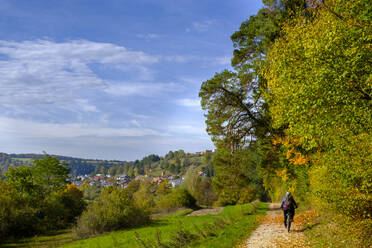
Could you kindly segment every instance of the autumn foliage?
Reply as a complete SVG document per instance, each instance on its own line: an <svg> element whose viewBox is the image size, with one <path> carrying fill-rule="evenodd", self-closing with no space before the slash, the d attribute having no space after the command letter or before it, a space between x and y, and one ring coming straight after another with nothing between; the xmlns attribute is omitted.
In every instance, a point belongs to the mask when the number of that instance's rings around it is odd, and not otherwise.
<svg viewBox="0 0 372 248"><path fill-rule="evenodd" d="M371 77L372 65L370 61L372 50L371 15L366 1L339 1L335 0L314 6L312 19L306 19L301 15L286 24L283 29L283 36L275 42L271 48L262 74L267 80L268 91L265 98L269 104L274 127L286 126L285 136L274 139L274 145L280 145L284 156L289 165L276 172L283 180L289 182L295 192L300 180L294 176L300 170L304 170L308 176L308 190L311 203L323 211L331 211L337 216L342 216L346 228L350 225L359 227L354 236L358 235L359 239L367 238L372 225L371 219L372 205L371 188L372 184L371 127Z"/></svg>
<svg viewBox="0 0 372 248"><path fill-rule="evenodd" d="M228 179L228 172L236 168L235 175L248 170L244 158L257 154L254 162L261 181L259 185L264 187L270 199L274 201L279 200L286 191L291 191L302 205L310 205L316 208L320 214L332 220L340 234L353 225L353 232L343 236L346 245L351 243L355 246L372 245L370 238L372 205L371 189L372 185L372 168L371 137L372 119L371 111L372 69L372 6L368 0L289 0L277 1L265 0L263 8L241 24L240 29L231 36L234 46L234 56L232 60L233 71L223 71L202 84L200 94L202 106L207 112L207 130L217 145L223 143L227 146L217 177L224 176ZM227 161L226 157L236 155L244 151L248 151L237 164ZM238 186L239 181L231 186L242 188L253 181L248 179ZM230 189L227 187L219 193L219 200L226 199L224 192ZM239 194L229 194L237 199ZM356 239L360 242L351 242Z"/></svg>

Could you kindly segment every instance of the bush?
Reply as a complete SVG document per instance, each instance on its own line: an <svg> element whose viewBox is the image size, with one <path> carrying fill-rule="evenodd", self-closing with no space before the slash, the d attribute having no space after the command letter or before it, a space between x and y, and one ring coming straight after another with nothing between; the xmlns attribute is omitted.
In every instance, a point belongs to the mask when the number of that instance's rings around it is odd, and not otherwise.
<svg viewBox="0 0 372 248"><path fill-rule="evenodd" d="M200 188L198 193L197 196L198 205L212 206L215 201L217 200L217 196L213 190L212 186L212 182L210 178L203 178L200 184Z"/></svg>
<svg viewBox="0 0 372 248"><path fill-rule="evenodd" d="M164 209L170 209L182 207L193 208L196 206L196 200L186 189L182 188L181 188L163 197L158 203L159 208Z"/></svg>
<svg viewBox="0 0 372 248"><path fill-rule="evenodd" d="M237 203L238 204L244 204L249 203L256 199L256 189L252 186L248 187L247 187L241 190L240 195L240 197Z"/></svg>
<svg viewBox="0 0 372 248"><path fill-rule="evenodd" d="M65 228L71 224L76 222L76 217L80 216L85 208L85 203L83 199L83 192L81 191L74 185L69 184L67 187L62 187L58 192L53 192L47 196L41 204L39 214L43 221L43 225L47 230L54 229Z"/></svg>
<svg viewBox="0 0 372 248"><path fill-rule="evenodd" d="M154 186L151 182L151 181L148 180L146 181L141 182L139 189L133 194L133 198L136 205L142 209L151 211L155 207L154 196Z"/></svg>
<svg viewBox="0 0 372 248"><path fill-rule="evenodd" d="M79 219L75 231L78 237L84 238L109 231L138 226L148 223L150 219L148 212L136 206L127 191L116 188L108 188L103 191L98 201L92 203Z"/></svg>
<svg viewBox="0 0 372 248"><path fill-rule="evenodd" d="M235 188L236 189L224 188L219 193L218 200L215 204L218 206L234 205L238 202L239 198L239 189Z"/></svg>
<svg viewBox="0 0 372 248"><path fill-rule="evenodd" d="M15 188L0 181L0 240L14 236L26 235L31 234L34 232L39 221L35 215L36 210L29 205L30 201L25 197L18 193Z"/></svg>

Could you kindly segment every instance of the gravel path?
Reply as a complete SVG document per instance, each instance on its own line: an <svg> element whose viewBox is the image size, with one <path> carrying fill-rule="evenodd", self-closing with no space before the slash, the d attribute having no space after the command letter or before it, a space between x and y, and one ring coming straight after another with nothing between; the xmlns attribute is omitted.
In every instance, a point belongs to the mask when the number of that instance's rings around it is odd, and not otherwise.
<svg viewBox="0 0 372 248"><path fill-rule="evenodd" d="M191 213L186 216L200 216L210 214L214 215L219 213L225 208L223 207L216 207L208 209L203 209L195 211L194 211Z"/></svg>
<svg viewBox="0 0 372 248"><path fill-rule="evenodd" d="M303 234L299 226L298 227L294 221L292 224L291 232L289 234L284 226L283 221L283 214L280 208L280 204L276 203L270 204L270 209L267 214L263 219L262 223L252 234L239 248L260 248L283 247L302 247L307 247L305 246L301 246L305 243L304 239Z"/></svg>

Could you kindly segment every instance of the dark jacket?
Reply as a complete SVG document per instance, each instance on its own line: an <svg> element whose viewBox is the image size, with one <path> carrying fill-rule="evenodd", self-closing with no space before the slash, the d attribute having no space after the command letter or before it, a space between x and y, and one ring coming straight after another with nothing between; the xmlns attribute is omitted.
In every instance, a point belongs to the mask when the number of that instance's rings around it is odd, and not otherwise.
<svg viewBox="0 0 372 248"><path fill-rule="evenodd" d="M291 210L295 210L293 209L297 208L297 204L292 196L290 195L288 199L289 203L289 205L287 209ZM284 204L286 200L286 197L284 197L281 204L281 207L284 211Z"/></svg>

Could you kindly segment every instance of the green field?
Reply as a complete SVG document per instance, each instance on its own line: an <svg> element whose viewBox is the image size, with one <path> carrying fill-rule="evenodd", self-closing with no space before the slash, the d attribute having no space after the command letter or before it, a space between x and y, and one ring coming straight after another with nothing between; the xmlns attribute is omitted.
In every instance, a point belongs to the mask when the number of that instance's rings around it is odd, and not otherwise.
<svg viewBox="0 0 372 248"><path fill-rule="evenodd" d="M156 220L149 226L127 230L115 231L92 238L83 240L73 241L73 236L70 230L50 235L19 240L5 244L0 247L61 247L71 248L80 247L104 248L119 247L176 247L181 244L181 247L228 247L230 248L240 242L251 233L258 224L257 217L265 214L268 208L267 203L259 203L234 206L228 206L219 214L215 215L193 216L185 216L193 210L187 209ZM161 245L158 245L160 241Z"/></svg>
<svg viewBox="0 0 372 248"><path fill-rule="evenodd" d="M62 247L95 247L99 248L110 247L207 247L231 247L236 244L249 235L252 230L258 225L257 216L265 214L268 208L266 203L260 203L256 205L250 204L235 206L227 206L219 215L189 216L185 216L187 210L166 217L158 220L149 226L127 230L113 232L90 239L82 240L67 244ZM157 245L159 241L162 245Z"/></svg>
<svg viewBox="0 0 372 248"><path fill-rule="evenodd" d="M17 247L24 248L44 248L59 247L62 245L73 241L73 234L71 230L69 229L65 229L67 230L63 230L49 233L50 234L40 236L36 236L31 238L18 239L14 240L10 240L4 244L0 244L0 248L13 248Z"/></svg>

